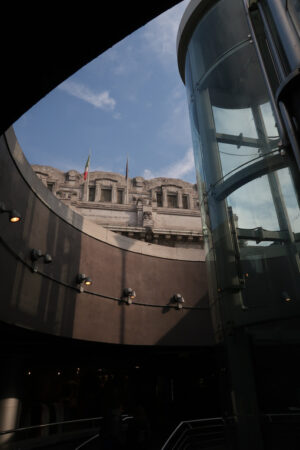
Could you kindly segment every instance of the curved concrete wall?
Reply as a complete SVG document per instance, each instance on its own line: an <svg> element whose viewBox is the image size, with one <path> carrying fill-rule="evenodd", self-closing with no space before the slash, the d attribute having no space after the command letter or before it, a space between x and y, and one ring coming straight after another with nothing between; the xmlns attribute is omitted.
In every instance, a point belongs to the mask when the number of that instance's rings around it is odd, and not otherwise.
<svg viewBox="0 0 300 450"><path fill-rule="evenodd" d="M17 224L9 224L6 214L0 214L0 241L1 287L0 320L39 331L64 336L101 342L144 345L213 345L212 328L208 306L207 283L203 251L162 247L119 236L88 221L57 200L40 182L23 155L13 131L9 129L0 139L0 199L9 208L16 208L22 215L23 220ZM53 263L47 265L39 260L37 274L32 271L30 252L32 248L41 249L43 253L51 253ZM83 293L79 292L75 281L77 273L84 273L93 279L93 284ZM125 287L132 287L137 292L137 297L131 306L118 301ZM175 292L180 292L186 300L183 310L178 310L168 301Z"/></svg>

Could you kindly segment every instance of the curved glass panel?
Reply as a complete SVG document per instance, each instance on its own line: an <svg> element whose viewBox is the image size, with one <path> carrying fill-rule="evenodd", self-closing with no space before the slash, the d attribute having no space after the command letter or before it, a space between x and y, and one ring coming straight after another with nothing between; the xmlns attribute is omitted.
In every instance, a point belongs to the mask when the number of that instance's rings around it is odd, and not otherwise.
<svg viewBox="0 0 300 450"><path fill-rule="evenodd" d="M246 184L229 196L227 200L229 206L231 206L235 215L235 225L237 228L250 229L254 229L261 226L263 229L275 231L280 229L273 200L270 186L267 175L254 180L251 182Z"/></svg>
<svg viewBox="0 0 300 450"><path fill-rule="evenodd" d="M230 318L238 305L242 311L249 310L248 315L235 316L235 320L245 323L281 314L283 292L293 298L299 298L300 261L298 253L300 240L300 221L299 198L294 187L295 170L290 170L292 163L282 146L255 49L250 38L242 0L221 0L207 14L198 25L189 43L186 59L185 76L199 190L202 210L205 217L204 228L208 266L214 273L215 287L211 289L215 298L221 294L227 296L226 309L222 309L223 321ZM236 30L233 24L237 19L239 23ZM204 38L209 35L209 42Z"/></svg>
<svg viewBox="0 0 300 450"><path fill-rule="evenodd" d="M200 136L206 135L206 147L210 144L219 150L220 169L218 178L210 179L209 183L215 183L224 178L234 170L243 167L247 163L256 162L258 158L263 158L275 154L278 149L280 141L271 108L267 98L267 94L257 60L254 48L251 43L235 49L234 53L229 54L217 64L209 74L197 81L199 74L198 69L190 65L191 69L187 71L187 82L193 83L193 94L189 93L190 104L194 102L192 114L194 123ZM201 105L201 110L206 110L206 114L202 115L197 109L197 105ZM208 134L207 131L213 125L216 134ZM208 115L212 116L208 124ZM189 51L189 61L191 56Z"/></svg>
<svg viewBox="0 0 300 450"><path fill-rule="evenodd" d="M197 68L197 72L199 78L211 68L215 61L230 49L234 47L241 42L249 39L246 21L243 11L243 6L241 2L233 2L230 4L226 1L222 0L215 5L203 18L201 22L196 28L193 35L193 43L191 43L193 49L192 56ZM217 34L214 30L218 30ZM230 27L227 26L230 22Z"/></svg>
<svg viewBox="0 0 300 450"><path fill-rule="evenodd" d="M287 8L294 25L300 37L300 4L299 0L287 0Z"/></svg>
<svg viewBox="0 0 300 450"><path fill-rule="evenodd" d="M291 228L293 233L300 233L300 214L299 207L295 190L292 182L291 175L289 168L286 168L278 171L278 177L280 184L282 195L284 199L287 210L288 215L290 219ZM300 241L300 235L295 237L295 241Z"/></svg>

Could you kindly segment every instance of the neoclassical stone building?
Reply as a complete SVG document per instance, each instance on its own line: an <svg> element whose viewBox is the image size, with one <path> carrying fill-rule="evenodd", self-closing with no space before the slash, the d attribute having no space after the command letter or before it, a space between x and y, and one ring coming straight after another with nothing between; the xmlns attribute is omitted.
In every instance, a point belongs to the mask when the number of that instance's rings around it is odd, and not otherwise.
<svg viewBox="0 0 300 450"><path fill-rule="evenodd" d="M87 181L83 180L83 175L73 169L65 173L49 166L33 165L32 167L36 174L41 180L56 197L79 213L100 225L122 235L156 244L184 248L203 248L202 226L196 185L178 179L164 178L156 178L147 180L142 177L129 178L117 173L95 171L90 173Z"/></svg>

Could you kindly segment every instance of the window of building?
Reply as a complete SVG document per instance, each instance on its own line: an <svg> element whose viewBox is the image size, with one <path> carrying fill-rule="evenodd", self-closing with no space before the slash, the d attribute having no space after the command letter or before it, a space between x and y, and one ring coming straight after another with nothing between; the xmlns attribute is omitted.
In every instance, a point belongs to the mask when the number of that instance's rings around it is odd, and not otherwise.
<svg viewBox="0 0 300 450"><path fill-rule="evenodd" d="M101 202L111 202L112 196L112 191L111 189L103 188L101 190Z"/></svg>
<svg viewBox="0 0 300 450"><path fill-rule="evenodd" d="M117 192L117 203L122 204L123 202L123 191L122 189L118 189Z"/></svg>
<svg viewBox="0 0 300 450"><path fill-rule="evenodd" d="M188 195L183 195L182 198L182 205L183 209L188 209Z"/></svg>
<svg viewBox="0 0 300 450"><path fill-rule="evenodd" d="M168 207L171 208L177 208L178 206L177 194L169 194L167 195Z"/></svg>
<svg viewBox="0 0 300 450"><path fill-rule="evenodd" d="M91 202L94 202L95 200L95 187L90 187L89 190L89 196L88 200Z"/></svg>
<svg viewBox="0 0 300 450"><path fill-rule="evenodd" d="M52 193L54 189L54 183L52 182L47 182L47 187Z"/></svg>
<svg viewBox="0 0 300 450"><path fill-rule="evenodd" d="M161 192L157 192L156 195L157 205L158 207L162 207L163 206L162 201L162 194Z"/></svg>

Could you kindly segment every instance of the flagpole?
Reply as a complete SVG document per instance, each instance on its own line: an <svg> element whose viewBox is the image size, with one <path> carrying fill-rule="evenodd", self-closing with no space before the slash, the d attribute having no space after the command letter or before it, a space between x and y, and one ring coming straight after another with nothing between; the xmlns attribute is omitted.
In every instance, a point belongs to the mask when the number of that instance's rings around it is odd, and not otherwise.
<svg viewBox="0 0 300 450"><path fill-rule="evenodd" d="M89 155L85 166L84 177L84 185L83 200L85 201L89 201L89 170L90 162L91 150L89 150Z"/></svg>
<svg viewBox="0 0 300 450"><path fill-rule="evenodd" d="M125 174L126 182L126 191L125 200L125 204L128 204L129 202L129 194L128 190L129 192L128 185L128 155L127 153L126 168Z"/></svg>
<svg viewBox="0 0 300 450"><path fill-rule="evenodd" d="M87 199L89 202L89 181L90 167L90 163L91 151L89 148L89 163L87 177Z"/></svg>

